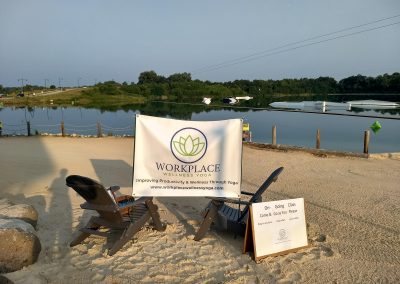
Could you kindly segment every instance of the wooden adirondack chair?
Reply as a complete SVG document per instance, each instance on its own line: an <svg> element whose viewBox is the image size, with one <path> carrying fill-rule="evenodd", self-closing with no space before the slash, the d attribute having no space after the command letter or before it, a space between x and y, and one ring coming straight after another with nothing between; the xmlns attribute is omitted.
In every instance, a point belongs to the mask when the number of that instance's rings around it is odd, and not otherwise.
<svg viewBox="0 0 400 284"><path fill-rule="evenodd" d="M280 167L272 173L255 193L241 191L241 194L251 196L250 201L245 201L240 199L218 198L210 198L212 199L204 211L203 221L198 231L195 236L194 240L198 241L202 239L209 229L212 223L227 231L232 232L236 235L244 236L249 206L253 203L262 202L262 195L269 186L278 179L279 174L283 171L283 167ZM225 203L230 203L237 204L240 208L233 208ZM240 205L245 205L242 211Z"/></svg>
<svg viewBox="0 0 400 284"><path fill-rule="evenodd" d="M79 232L69 245L72 247L79 244L92 234L103 237L108 237L110 230L121 229L122 233L119 239L116 241L108 252L110 256L114 254L128 242L145 224L151 217L155 228L160 231L165 230L165 226L161 223L159 213L158 215L157 207L152 201L152 197L143 197L135 200L130 196L115 197L114 193L120 188L117 186L110 187L108 190L102 185L96 181L89 178L77 175L71 175L66 178L66 182L67 186L72 188L87 201L79 206L83 209L94 210L100 215L91 217L88 223L84 227L79 229ZM109 229L108 231L100 231L101 227Z"/></svg>

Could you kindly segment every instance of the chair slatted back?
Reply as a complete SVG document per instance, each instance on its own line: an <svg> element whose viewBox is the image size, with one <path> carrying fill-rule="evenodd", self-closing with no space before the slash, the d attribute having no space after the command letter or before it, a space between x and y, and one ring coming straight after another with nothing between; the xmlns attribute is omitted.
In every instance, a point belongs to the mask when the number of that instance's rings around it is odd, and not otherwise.
<svg viewBox="0 0 400 284"><path fill-rule="evenodd" d="M104 186L98 182L92 179L85 177L77 175L71 175L66 178L66 182L67 186L72 188L90 204L110 206L111 208L115 208L114 212L106 210L96 210L101 217L111 222L115 222L119 223L123 221L121 214L115 202L109 194Z"/></svg>
<svg viewBox="0 0 400 284"><path fill-rule="evenodd" d="M267 188L274 182L278 179L278 177L283 170L283 167L279 167L281 168L276 169L269 177L260 187L251 198L249 201L251 203L249 204L254 203L261 202L262 200L262 195ZM244 220L244 219L247 215L249 209L249 205L246 205L243 210L239 218L238 217L238 222L240 222Z"/></svg>

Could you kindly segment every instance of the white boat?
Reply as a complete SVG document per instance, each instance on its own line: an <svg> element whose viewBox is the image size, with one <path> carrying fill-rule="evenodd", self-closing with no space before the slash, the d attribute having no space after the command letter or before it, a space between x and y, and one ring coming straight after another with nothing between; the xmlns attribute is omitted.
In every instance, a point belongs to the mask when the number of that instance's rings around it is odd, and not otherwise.
<svg viewBox="0 0 400 284"><path fill-rule="evenodd" d="M204 97L202 101L203 103L209 105L211 102L211 98Z"/></svg>
<svg viewBox="0 0 400 284"><path fill-rule="evenodd" d="M290 109L303 109L305 105L304 106L304 102L274 102L269 104L270 106L275 108Z"/></svg>
<svg viewBox="0 0 400 284"><path fill-rule="evenodd" d="M323 101L303 101L301 102L274 102L270 104L271 107L285 109L292 109L307 110L311 111L316 110L326 112L324 111L337 109L344 110L350 110L350 104L344 103L339 103Z"/></svg>
<svg viewBox="0 0 400 284"><path fill-rule="evenodd" d="M223 98L222 101L223 103L227 103L231 105L235 104L239 101L237 99L232 97L227 97L229 98Z"/></svg>
<svg viewBox="0 0 400 284"><path fill-rule="evenodd" d="M393 109L399 107L399 104L397 103L387 101L373 100L358 100L354 101L348 101L347 103L351 105L352 107L370 109Z"/></svg>
<svg viewBox="0 0 400 284"><path fill-rule="evenodd" d="M249 96L244 96L242 97L235 97L236 100L249 100L254 98Z"/></svg>
<svg viewBox="0 0 400 284"><path fill-rule="evenodd" d="M356 108L373 109L391 109L398 108L399 104L394 102L373 100L359 100L357 101L349 101L345 103L339 103L324 101L313 101L291 102L274 102L270 104L271 107L285 109L292 109L307 110L311 111L316 110L324 112L331 110L348 110L350 111L352 107Z"/></svg>

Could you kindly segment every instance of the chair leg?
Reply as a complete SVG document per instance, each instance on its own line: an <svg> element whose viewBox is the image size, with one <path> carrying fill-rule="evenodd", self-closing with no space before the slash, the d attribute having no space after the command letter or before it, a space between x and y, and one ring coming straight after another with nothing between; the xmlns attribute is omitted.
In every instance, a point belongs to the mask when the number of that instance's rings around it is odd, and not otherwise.
<svg viewBox="0 0 400 284"><path fill-rule="evenodd" d="M200 241L204 236L209 229L212 223L217 215L220 206L221 205L213 201L211 201L209 207L209 209L205 216L203 221L199 229L194 238L195 241Z"/></svg>
<svg viewBox="0 0 400 284"><path fill-rule="evenodd" d="M132 238L145 224L150 217L150 213L148 211L146 214L133 223L130 224L121 236L119 240L115 243L109 251L108 254L110 256L114 255L117 251L123 247L128 241L132 239Z"/></svg>
<svg viewBox="0 0 400 284"><path fill-rule="evenodd" d="M70 243L70 247L76 246L77 245L83 242L86 238L90 236L90 233L84 232L79 232L79 233ZM86 223L85 228L96 229L97 229L101 226L93 221L95 217L91 217L87 224Z"/></svg>
<svg viewBox="0 0 400 284"><path fill-rule="evenodd" d="M162 224L159 213L158 214L158 209L157 205L154 204L151 199L150 199L145 202L149 210L149 212L153 221L155 229L159 231L163 231L166 229L166 225Z"/></svg>

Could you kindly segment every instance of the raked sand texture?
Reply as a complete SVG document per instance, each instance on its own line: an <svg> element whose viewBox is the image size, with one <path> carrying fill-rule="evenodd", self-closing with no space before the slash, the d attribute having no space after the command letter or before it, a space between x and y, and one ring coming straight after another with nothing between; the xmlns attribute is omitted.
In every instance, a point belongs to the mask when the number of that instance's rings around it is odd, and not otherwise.
<svg viewBox="0 0 400 284"><path fill-rule="evenodd" d="M258 265L249 256L241 254L243 238L213 230L200 242L193 241L194 232L198 229L202 210L207 203L206 198L159 198L155 200L159 207L162 220L168 224L166 232L153 231L149 225L113 257L107 256L107 241L102 238L90 237L82 244L70 249L68 244L76 227L87 220L90 215L78 206L84 200L64 184L66 176L72 174L84 175L98 180L107 186L120 184L123 193L131 193L133 139L121 138L75 138L34 137L30 138L0 138L0 198L7 198L16 203L32 204L39 211L38 234L42 244L42 251L36 263L19 271L4 275L16 283L360 283L400 283L400 161L393 159L374 159L319 157L299 152L281 152L254 148L245 145L243 156L243 190L254 191L273 170L280 166L286 167L277 182L263 196L264 201L303 197L305 201L306 220L310 247L284 256L266 258Z"/></svg>

